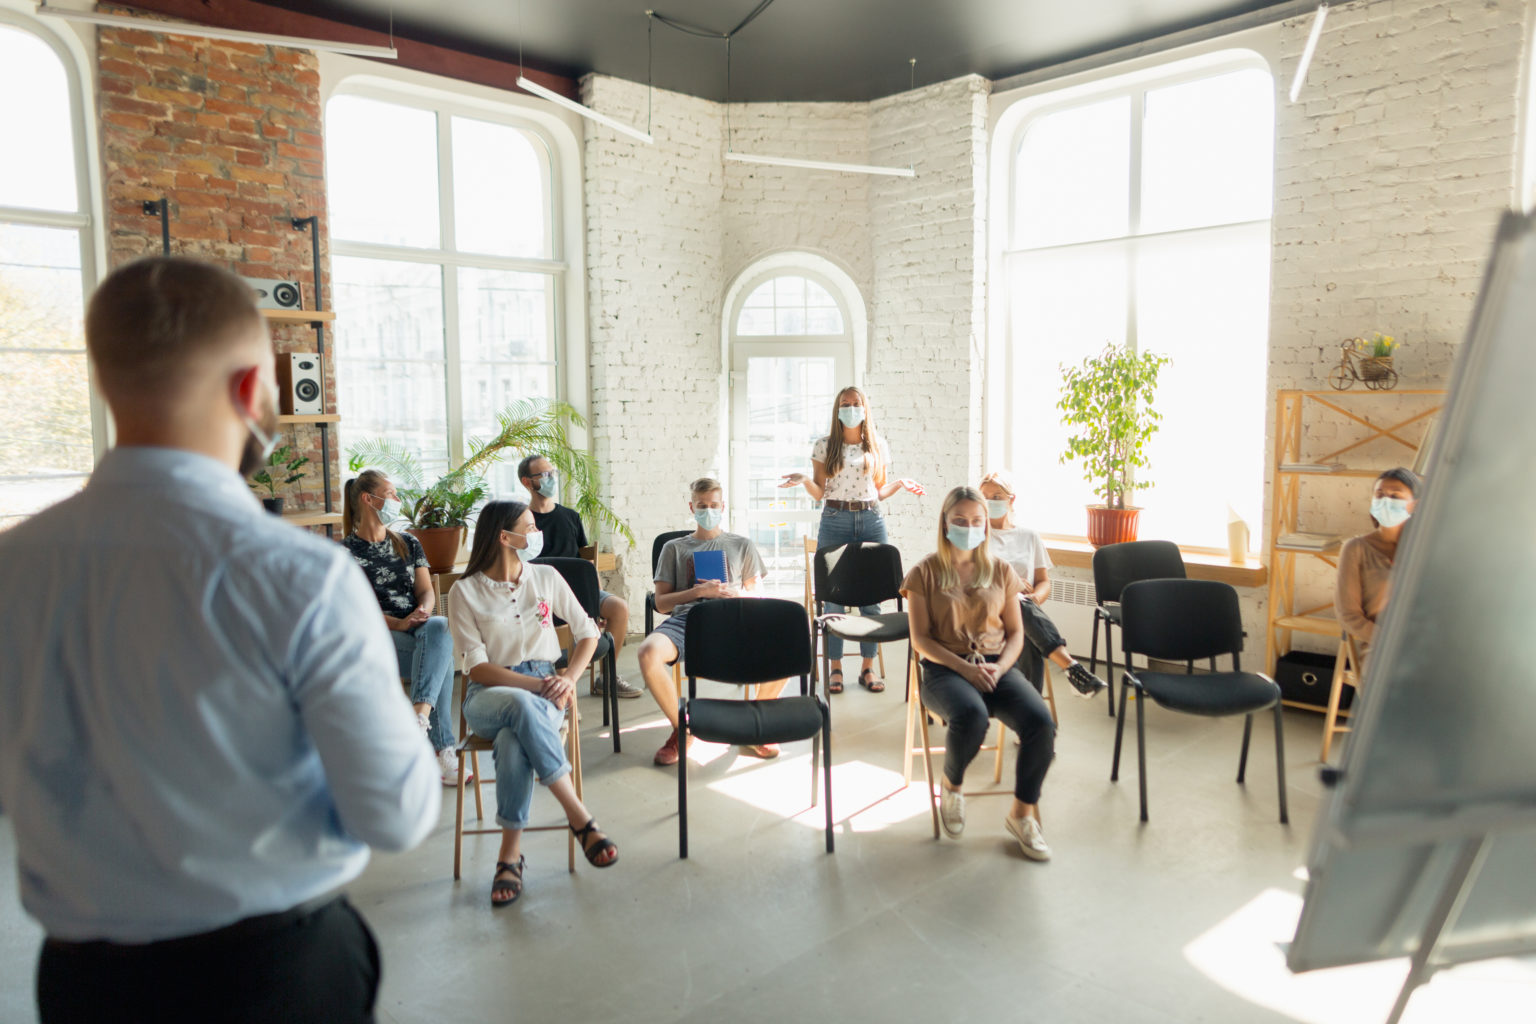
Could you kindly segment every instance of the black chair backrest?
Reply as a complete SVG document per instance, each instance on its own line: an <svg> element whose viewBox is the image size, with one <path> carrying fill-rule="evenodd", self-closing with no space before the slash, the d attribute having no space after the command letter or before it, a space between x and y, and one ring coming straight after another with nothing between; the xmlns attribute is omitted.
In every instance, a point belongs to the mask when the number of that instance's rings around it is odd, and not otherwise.
<svg viewBox="0 0 1536 1024"><path fill-rule="evenodd" d="M1229 653L1235 656L1243 649L1243 628L1238 594L1231 585L1214 581L1179 579L1154 579L1127 584L1121 595L1123 614L1122 638L1127 664L1132 653L1166 661L1185 662Z"/></svg>
<svg viewBox="0 0 1536 1024"><path fill-rule="evenodd" d="M894 599L899 601L903 575L899 550L894 545L859 542L817 551L814 558L814 581L817 600L852 607L871 605Z"/></svg>
<svg viewBox="0 0 1536 1024"><path fill-rule="evenodd" d="M675 539L687 536L694 532L689 530L664 532L656 537L653 543L651 563L653 576L658 565L662 551L667 543Z"/></svg>
<svg viewBox="0 0 1536 1024"><path fill-rule="evenodd" d="M1128 584L1136 581L1158 579L1185 579L1187 574L1179 548L1172 541L1150 540L1109 545L1095 550L1092 562L1097 604L1121 602L1121 593Z"/></svg>
<svg viewBox="0 0 1536 1024"><path fill-rule="evenodd" d="M600 617L600 587L596 567L586 559L553 556L534 559L536 564L549 565L558 571L588 615L595 620Z"/></svg>
<svg viewBox="0 0 1536 1024"><path fill-rule="evenodd" d="M804 608L798 602L769 598L711 599L690 608L685 629L684 660L689 678L705 678L720 682L749 685L810 674L813 659Z"/></svg>

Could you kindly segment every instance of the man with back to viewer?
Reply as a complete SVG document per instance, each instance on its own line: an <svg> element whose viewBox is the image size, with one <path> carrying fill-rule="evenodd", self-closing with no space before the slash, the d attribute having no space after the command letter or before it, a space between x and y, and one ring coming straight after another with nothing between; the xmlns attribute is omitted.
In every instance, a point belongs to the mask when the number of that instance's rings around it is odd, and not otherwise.
<svg viewBox="0 0 1536 1024"><path fill-rule="evenodd" d="M86 312L86 341L97 383L114 416L118 438L81 493L0 535L0 575L29 585L0 589L0 620L18 641L0 667L0 807L14 819L21 901L47 932L37 971L41 1021L371 1021L379 977L378 951L364 921L344 898L327 895L362 872L371 846L398 851L417 844L437 820L441 791L435 762L398 685L395 658L368 584L344 549L265 514L241 478L263 461L277 428L273 350L248 286L231 273L186 259L154 258L127 265L102 282Z"/></svg>

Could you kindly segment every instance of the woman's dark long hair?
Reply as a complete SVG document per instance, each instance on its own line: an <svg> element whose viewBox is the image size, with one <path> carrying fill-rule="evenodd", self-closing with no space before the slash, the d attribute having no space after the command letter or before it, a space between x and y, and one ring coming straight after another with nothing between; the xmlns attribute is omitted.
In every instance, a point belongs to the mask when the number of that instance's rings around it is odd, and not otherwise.
<svg viewBox="0 0 1536 1024"><path fill-rule="evenodd" d="M514 500L496 500L486 504L478 513L469 560L463 575L463 579L481 573L495 565L499 556L499 536L502 531L510 531L529 506L522 502Z"/></svg>

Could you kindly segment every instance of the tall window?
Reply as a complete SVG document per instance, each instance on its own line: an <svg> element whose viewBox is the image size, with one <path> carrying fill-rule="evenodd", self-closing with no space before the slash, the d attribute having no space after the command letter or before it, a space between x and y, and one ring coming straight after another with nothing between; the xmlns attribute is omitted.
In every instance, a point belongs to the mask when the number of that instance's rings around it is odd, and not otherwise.
<svg viewBox="0 0 1536 1024"><path fill-rule="evenodd" d="M83 336L83 300L90 276L87 193L80 165L81 118L63 55L41 36L14 23L0 20L0 95L27 100L0 104L0 136L10 141L7 156L0 160L0 356L5 368L0 374L0 530L80 490L93 467L94 445L88 368Z"/></svg>
<svg viewBox="0 0 1536 1024"><path fill-rule="evenodd" d="M1224 547L1229 504L1258 530L1262 502L1274 120L1272 75L1250 61L1129 84L1106 82L1104 91L1039 110L1023 122L1012 144L1011 213L1004 263L1011 368L1007 393L1009 462L1022 481L1030 524L1046 532L1080 537L1085 529L1084 505L1097 502L1077 463L1059 464L1068 433L1057 410L1062 365L1071 365L1111 343L1170 356L1156 393L1156 408L1165 416L1149 450L1151 489L1136 492L1143 506L1141 534L1195 546Z"/></svg>
<svg viewBox="0 0 1536 1024"><path fill-rule="evenodd" d="M346 437L395 439L419 455L428 474L436 474L464 459L468 442L494 434L496 413L516 398L556 398L561 262L556 256L549 148L538 134L519 125L358 95L340 94L328 101L326 116L328 192L334 253L332 271L337 312L336 364L339 406ZM515 465L501 465L490 476L494 493L517 491Z"/></svg>

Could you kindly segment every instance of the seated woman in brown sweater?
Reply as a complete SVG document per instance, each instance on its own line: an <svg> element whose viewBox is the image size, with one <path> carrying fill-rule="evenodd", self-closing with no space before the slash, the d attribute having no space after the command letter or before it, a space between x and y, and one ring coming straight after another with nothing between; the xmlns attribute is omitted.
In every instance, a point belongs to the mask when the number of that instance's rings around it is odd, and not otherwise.
<svg viewBox="0 0 1536 1024"><path fill-rule="evenodd" d="M1400 538L1414 508L1422 480L1407 468L1394 468L1381 474L1374 483L1371 516L1378 527L1371 532L1352 538L1344 544L1340 552L1334 604L1340 623L1354 640L1363 656L1373 639L1376 625L1390 598L1390 576Z"/></svg>

